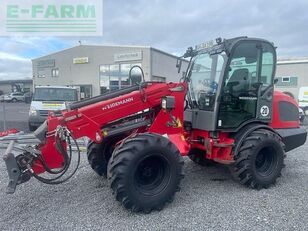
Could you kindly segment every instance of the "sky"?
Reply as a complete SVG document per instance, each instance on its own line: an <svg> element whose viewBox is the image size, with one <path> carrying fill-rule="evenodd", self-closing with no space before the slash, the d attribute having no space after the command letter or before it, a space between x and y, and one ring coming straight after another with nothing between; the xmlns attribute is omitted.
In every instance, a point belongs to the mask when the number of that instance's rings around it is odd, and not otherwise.
<svg viewBox="0 0 308 231"><path fill-rule="evenodd" d="M142 45L151 46L176 55L181 55L188 47L220 37L229 38L240 36L258 37L267 39L274 43L277 48L278 57L283 58L308 56L308 0L302 0L274 0L256 0L252 1L246 0L168 0L103 0L103 36L99 37L0 37L0 79L9 79L32 78L32 68L31 59L45 55L78 45L80 40L84 45L94 44L117 45Z"/></svg>

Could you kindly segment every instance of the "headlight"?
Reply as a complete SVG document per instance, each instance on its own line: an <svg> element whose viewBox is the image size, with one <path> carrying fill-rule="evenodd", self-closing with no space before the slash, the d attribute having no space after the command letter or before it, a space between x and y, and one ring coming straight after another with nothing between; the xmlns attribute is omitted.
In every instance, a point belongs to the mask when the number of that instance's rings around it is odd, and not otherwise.
<svg viewBox="0 0 308 231"><path fill-rule="evenodd" d="M161 102L161 107L166 110L167 102L167 101L164 97Z"/></svg>
<svg viewBox="0 0 308 231"><path fill-rule="evenodd" d="M170 111L174 109L175 107L175 97L173 96L167 96L163 97L161 101L161 105L162 109Z"/></svg>
<svg viewBox="0 0 308 231"><path fill-rule="evenodd" d="M36 109L34 107L30 107L29 114L29 116L37 116L37 114L38 114Z"/></svg>

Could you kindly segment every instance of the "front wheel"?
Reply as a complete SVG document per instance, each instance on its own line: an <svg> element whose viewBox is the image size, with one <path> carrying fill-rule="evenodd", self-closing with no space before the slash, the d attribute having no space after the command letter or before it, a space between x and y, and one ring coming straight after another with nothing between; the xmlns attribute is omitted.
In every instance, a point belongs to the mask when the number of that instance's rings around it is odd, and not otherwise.
<svg viewBox="0 0 308 231"><path fill-rule="evenodd" d="M263 129L258 129L246 137L241 146L238 153L234 158L235 162L230 168L232 175L242 184L249 187L258 189L262 188L266 188L270 186L275 183L277 178L281 175L281 171L284 165L284 145L281 141L280 137L275 133L269 130Z"/></svg>
<svg viewBox="0 0 308 231"><path fill-rule="evenodd" d="M184 161L175 145L166 138L156 134L144 133L146 134L139 134L134 137L124 140L122 144L117 147L110 160L108 167L108 177L112 189L115 194L117 200L121 202L125 208L130 209L136 212L140 211L148 213L152 210L158 210L162 209L166 202L171 201L176 191L179 191L180 182L183 177L183 167Z"/></svg>
<svg viewBox="0 0 308 231"><path fill-rule="evenodd" d="M87 147L87 153L88 161L92 169L100 176L107 176L107 168L108 162L113 152L117 142L118 142L126 137L124 134L114 136L105 138L102 142L98 144L94 142L89 142L88 146Z"/></svg>

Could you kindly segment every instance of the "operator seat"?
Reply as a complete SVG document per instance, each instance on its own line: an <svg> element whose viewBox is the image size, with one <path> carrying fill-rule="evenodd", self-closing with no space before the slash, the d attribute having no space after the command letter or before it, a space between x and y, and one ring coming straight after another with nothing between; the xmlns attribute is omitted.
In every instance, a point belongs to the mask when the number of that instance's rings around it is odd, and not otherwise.
<svg viewBox="0 0 308 231"><path fill-rule="evenodd" d="M239 93L245 89L246 87L244 86L248 84L249 74L249 70L246 68L241 68L243 69L238 69L233 72L226 85L227 89L228 89L232 92L230 92L233 96L238 97Z"/></svg>
<svg viewBox="0 0 308 231"><path fill-rule="evenodd" d="M246 68L241 68L243 69L238 69L234 71L229 80L227 84L227 88L235 99L233 111L239 110L240 113L236 115L237 117L241 116L243 121L248 119L245 118L254 118L255 116L255 112L257 100L250 99L241 98L240 96L246 96L247 93L248 98L249 98L248 91L250 90L249 87L249 81L252 77L249 77L249 70Z"/></svg>
<svg viewBox="0 0 308 231"><path fill-rule="evenodd" d="M231 115L230 122L234 119L231 117L235 116L235 118L241 116L246 117L246 109L247 105L246 104L246 100L242 100L238 97L247 89L249 82L249 71L246 67L241 69L234 70L234 71L228 80L225 87L225 91L226 91L231 95L230 102L228 102L229 114L230 115Z"/></svg>

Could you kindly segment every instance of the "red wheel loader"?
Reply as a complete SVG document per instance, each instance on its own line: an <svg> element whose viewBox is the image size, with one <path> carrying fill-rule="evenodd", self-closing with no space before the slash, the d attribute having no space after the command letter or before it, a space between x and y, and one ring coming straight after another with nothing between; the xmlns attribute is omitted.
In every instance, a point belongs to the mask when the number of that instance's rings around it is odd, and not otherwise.
<svg viewBox="0 0 308 231"><path fill-rule="evenodd" d="M276 52L273 44L262 39L243 37L230 39L218 39L214 42L210 42L188 49L177 65L180 71L182 58L190 58L189 66L184 77L177 83L140 82L140 84L82 101L73 103L59 114L50 112L46 122L33 133L40 142L35 145L25 145L19 155L11 153L17 140L12 138L4 156L9 177L8 193L13 193L17 185L26 182L32 177L47 184L59 184L65 181L75 173L76 169L70 171L73 157L80 154L79 149L75 154L71 149L77 138L88 137L90 141L87 151L89 163L97 174L107 176L116 199L128 209L135 211L148 212L162 209L166 202L171 201L180 187L180 182L183 177L183 156L187 156L198 165L217 163L228 165L231 173L241 184L254 189L266 188L272 185L280 175L284 164L285 153L304 144L306 140L307 131L299 125L298 105L296 101L287 95L274 90L274 80L276 64Z"/></svg>

